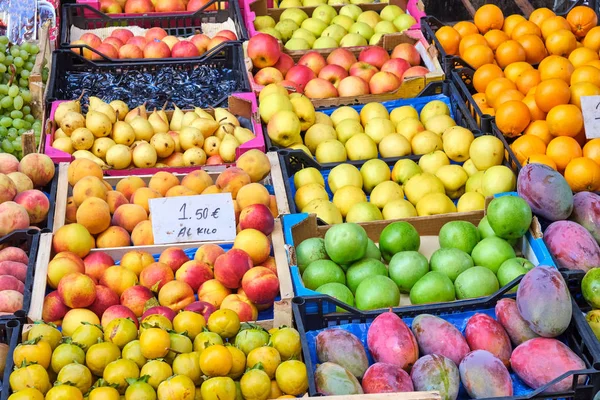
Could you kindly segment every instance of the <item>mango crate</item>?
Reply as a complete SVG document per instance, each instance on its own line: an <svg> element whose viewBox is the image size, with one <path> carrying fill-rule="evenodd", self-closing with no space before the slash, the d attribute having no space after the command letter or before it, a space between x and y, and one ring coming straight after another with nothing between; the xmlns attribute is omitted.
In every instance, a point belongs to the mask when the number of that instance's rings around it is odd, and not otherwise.
<svg viewBox="0 0 600 400"><path fill-rule="evenodd" d="M20 321L16 319L9 320L0 321L0 343L4 345L8 346L8 351L4 352L6 359L6 364L4 367L4 373L1 377L0 384L0 399L5 400L9 397L10 389L9 378L14 366L12 355L16 346L20 343L22 326Z"/></svg>

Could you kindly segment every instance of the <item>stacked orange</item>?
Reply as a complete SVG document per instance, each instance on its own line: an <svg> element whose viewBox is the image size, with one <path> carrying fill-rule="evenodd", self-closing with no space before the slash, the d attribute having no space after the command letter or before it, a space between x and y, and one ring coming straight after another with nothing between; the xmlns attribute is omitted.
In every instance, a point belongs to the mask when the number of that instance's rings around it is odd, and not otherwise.
<svg viewBox="0 0 600 400"><path fill-rule="evenodd" d="M435 33L447 53L459 55L474 68L473 85L477 93L472 97L483 113L495 116L496 125L507 138L516 138L511 146L521 164L534 162L546 164L563 173L573 191L600 191L600 139L586 140L581 105L581 96L600 95L600 29L595 12L589 7L579 6L572 9L565 17L557 16L547 8L536 9L527 19L519 15L511 15L505 18L501 10L495 5L487 4L477 10L473 23L462 21L451 27L446 25ZM536 69L531 65L539 63Z"/></svg>

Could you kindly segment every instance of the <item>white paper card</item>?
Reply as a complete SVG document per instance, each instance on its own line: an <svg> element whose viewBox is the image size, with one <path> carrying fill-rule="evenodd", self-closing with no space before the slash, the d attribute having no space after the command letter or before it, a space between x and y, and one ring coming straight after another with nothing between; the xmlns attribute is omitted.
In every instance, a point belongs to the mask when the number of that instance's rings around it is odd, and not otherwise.
<svg viewBox="0 0 600 400"><path fill-rule="evenodd" d="M149 205L152 218L152 226L155 244L161 244L204 241L233 241L236 236L236 228L233 202L230 192L220 194L212 194L151 199Z"/></svg>
<svg viewBox="0 0 600 400"><path fill-rule="evenodd" d="M600 138L600 96L582 96L581 99L581 104L584 121L585 130L586 138L591 139L596 138Z"/></svg>

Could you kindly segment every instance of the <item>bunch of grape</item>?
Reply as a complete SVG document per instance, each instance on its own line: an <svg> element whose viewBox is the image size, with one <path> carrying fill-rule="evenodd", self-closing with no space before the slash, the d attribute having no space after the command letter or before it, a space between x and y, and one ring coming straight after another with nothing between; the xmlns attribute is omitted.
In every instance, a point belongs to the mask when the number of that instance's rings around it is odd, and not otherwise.
<svg viewBox="0 0 600 400"><path fill-rule="evenodd" d="M39 145L42 128L42 122L34 117L31 113L30 103L33 97L28 89L31 71L34 66L36 55L40 51L38 45L31 43L25 43L20 46L10 44L7 36L0 36L0 151L12 154L18 158L22 158L22 145L21 136L25 131L34 130L36 145Z"/></svg>

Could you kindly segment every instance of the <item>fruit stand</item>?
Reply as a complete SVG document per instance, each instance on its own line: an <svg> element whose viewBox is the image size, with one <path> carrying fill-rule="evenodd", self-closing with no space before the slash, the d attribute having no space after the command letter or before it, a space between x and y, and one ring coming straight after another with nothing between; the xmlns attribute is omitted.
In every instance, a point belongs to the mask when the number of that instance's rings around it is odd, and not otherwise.
<svg viewBox="0 0 600 400"><path fill-rule="evenodd" d="M319 397L335 400L600 399L600 102L600 9L595 1L557 2L530 1L298 0L79 0L67 3L28 0L0 15L0 84L0 400L139 400L256 400Z"/></svg>

